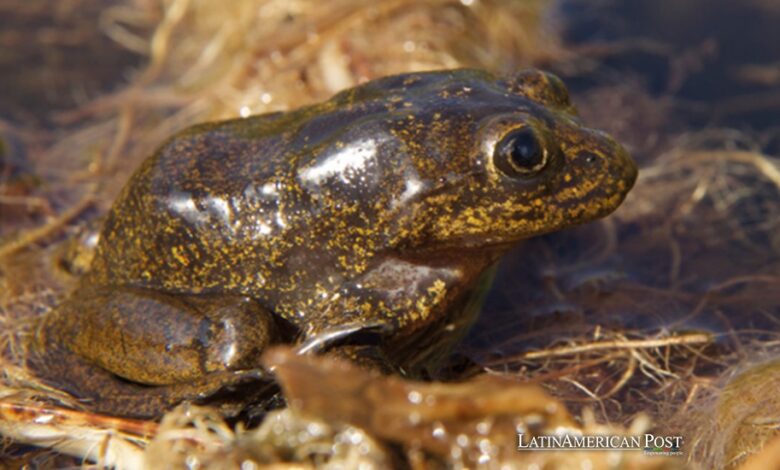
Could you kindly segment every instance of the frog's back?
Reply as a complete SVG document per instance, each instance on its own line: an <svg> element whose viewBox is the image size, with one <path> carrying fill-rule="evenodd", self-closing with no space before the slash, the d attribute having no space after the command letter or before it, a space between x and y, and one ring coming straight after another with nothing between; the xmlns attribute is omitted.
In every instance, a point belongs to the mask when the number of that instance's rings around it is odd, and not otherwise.
<svg viewBox="0 0 780 470"><path fill-rule="evenodd" d="M285 195L286 167L278 163L286 157L283 141L284 114L279 113L241 120L205 124L190 128L174 136L138 169L113 205L105 221L91 274L97 281L177 292L223 292L250 276L260 276L263 269L256 268L274 263L272 247L281 245L291 227L278 217ZM240 271L253 268L252 273Z"/></svg>
<svg viewBox="0 0 780 470"><path fill-rule="evenodd" d="M486 72L465 70L400 75L379 79L341 93L326 102L292 111L197 125L175 135L138 169L111 208L104 225L91 274L95 282L155 289L171 292L229 292L253 295L295 289L308 284L313 258L322 269L315 270L316 278L337 278L357 263L343 260L355 244L344 241L334 244L329 238L335 233L346 233L340 222L376 234L379 221L371 208L358 207L366 201L391 206L406 184L410 162L403 149L407 143L391 132L393 119L402 121L421 106L440 106L435 90L462 88L463 83L479 86L493 86ZM338 153L344 150L359 152L371 143L377 161L366 163L361 173Z"/></svg>
<svg viewBox="0 0 780 470"><path fill-rule="evenodd" d="M345 233L356 227L376 227L370 201L390 197L384 183L391 178L373 165L367 165L359 175L353 172L353 164L334 154L354 143L358 148L369 141L378 142L376 152L399 160L403 158L398 138L390 138L385 120L389 108L381 89L373 86L354 89L325 102L285 113L276 113L193 126L175 135L136 171L113 205L106 218L90 276L94 282L146 288L175 293L213 293L226 292L249 295L261 299L312 286L316 279L330 278L337 283L350 261L336 262L354 245L340 242L341 251L332 242L333 233ZM383 161L382 168L403 168L394 161Z"/></svg>

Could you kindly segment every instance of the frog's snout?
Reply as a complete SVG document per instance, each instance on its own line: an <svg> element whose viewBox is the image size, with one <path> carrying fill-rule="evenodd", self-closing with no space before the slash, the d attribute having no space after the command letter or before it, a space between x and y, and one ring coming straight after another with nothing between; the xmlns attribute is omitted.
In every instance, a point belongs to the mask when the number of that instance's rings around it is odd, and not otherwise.
<svg viewBox="0 0 780 470"><path fill-rule="evenodd" d="M636 164L626 149L609 135L601 131L589 129L583 133L588 137L576 143L579 150L569 154L569 164L576 183L573 183L580 188L572 199L575 206L584 204L592 208L594 217L602 217L614 211L622 202L636 181L638 172Z"/></svg>
<svg viewBox="0 0 780 470"><path fill-rule="evenodd" d="M588 129L592 139L588 146L593 152L584 151L579 157L587 165L594 165L593 171L599 172L604 180L612 180L624 187L626 192L631 188L636 180L638 172L635 162L625 147L606 132L596 129Z"/></svg>
<svg viewBox="0 0 780 470"><path fill-rule="evenodd" d="M614 169L614 174L619 181L622 181L626 193L632 188L636 181L638 174L638 169L635 162L627 150L619 143L613 139L610 138L613 148L612 152L614 161L613 165Z"/></svg>

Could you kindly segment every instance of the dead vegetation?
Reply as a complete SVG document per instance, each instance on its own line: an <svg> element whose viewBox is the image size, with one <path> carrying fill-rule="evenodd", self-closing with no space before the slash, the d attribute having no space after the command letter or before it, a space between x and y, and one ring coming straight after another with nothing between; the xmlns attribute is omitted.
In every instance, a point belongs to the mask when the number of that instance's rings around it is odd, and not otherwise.
<svg viewBox="0 0 780 470"><path fill-rule="evenodd" d="M667 126L678 103L644 93L632 80L592 88L575 98L586 120L627 142L641 162L640 180L620 210L609 221L531 242L510 258L497 286L504 298L480 322L460 353L476 362L477 376L462 384L421 384L374 377L327 359L299 358L279 350L266 357L276 370L291 408L270 413L258 427L230 426L208 409L185 407L172 411L159 425L90 414L57 392L41 386L21 366L24 340L35 317L49 310L73 280L56 269L62 243L81 225L103 213L132 169L166 136L193 122L294 108L373 77L411 70L472 66L501 73L527 66L553 66L577 76L611 51L568 50L561 46L545 2L400 0L379 3L337 0L320 9L311 1L221 2L174 0L159 3L136 0L116 3L104 9L94 25L123 47L147 56L147 63L123 87L53 117L62 130L1 127L23 141L33 174L44 181L0 201L0 346L4 352L0 408L0 432L12 441L5 454L19 463L60 466L64 458L49 452L21 452L15 443L30 443L91 462L118 467L271 468L353 467L382 468L402 461L415 468L453 466L566 468L587 458L594 468L760 467L777 461L777 362L780 301L780 171L777 158L766 154L768 143L779 139L775 129L756 134L730 129L670 130ZM685 436L685 459L645 458L641 455L516 453L516 428L533 422L538 434L561 426L584 433L631 434L650 430ZM746 80L772 76L770 71L748 69ZM7 207L33 207L19 216ZM0 194L15 180L3 179Z"/></svg>

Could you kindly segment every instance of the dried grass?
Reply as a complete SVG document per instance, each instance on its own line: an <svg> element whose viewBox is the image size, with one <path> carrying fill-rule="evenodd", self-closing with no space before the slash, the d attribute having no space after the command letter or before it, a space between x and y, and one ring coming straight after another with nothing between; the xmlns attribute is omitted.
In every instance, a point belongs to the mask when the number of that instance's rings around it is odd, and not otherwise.
<svg viewBox="0 0 780 470"><path fill-rule="evenodd" d="M417 468L438 464L465 465L464 447L448 456L361 420L362 428L342 417L290 409L271 413L258 429L231 427L207 408L180 408L167 415L159 426L85 413L67 397L36 382L22 366L25 338L34 319L52 306L73 280L51 271L60 251L55 244L70 234L74 225L105 211L130 171L166 136L194 122L287 109L325 98L338 90L375 77L403 71L475 65L500 72L534 64L564 63L574 55L560 46L543 1L519 2L488 0L474 2L394 0L380 3L336 0L319 9L314 2L170 0L159 4L137 0L104 9L99 25L125 48L149 55L149 64L123 89L56 117L67 131L56 137L18 129L46 185L20 204L47 202L57 214L17 237L0 241L0 345L4 375L0 389L0 432L18 442L33 443L100 464L127 468L183 466L246 468L250 465L291 468L321 466L383 468L400 457L386 442L402 445L402 458ZM777 136L753 136L727 129L675 134L664 128L675 103L643 95L630 83L596 89L578 99L587 121L622 137L643 163L639 183L611 220L569 235L591 241L576 257L565 257L554 239L533 241L522 262L545 273L532 298L526 279L504 281L514 309L475 334L489 351L464 351L478 358L484 374L542 384L579 419L566 424L585 432L634 433L652 429L684 433L690 466L759 468L757 461L777 463L777 368L780 265L780 162L760 152L761 142ZM616 465L608 456L570 455L517 460L560 469L588 458L595 469ZM636 462L634 468L680 467L681 462L662 460ZM330 364L293 364L290 370L314 374ZM544 323L542 312L552 311L576 321ZM325 405L343 400L343 391L327 398L335 389L320 389ZM617 258L635 269L632 279L614 269ZM524 403L531 407L557 400L551 396L538 395ZM29 455L28 462L55 462L49 454ZM573 73L588 70L580 50ZM393 419L409 419L409 409L395 409ZM751 78L773 76L765 70L748 72ZM611 50L590 51L594 62ZM360 378L354 370L344 383ZM29 144L40 138L51 145ZM521 418L528 411L512 409Z"/></svg>

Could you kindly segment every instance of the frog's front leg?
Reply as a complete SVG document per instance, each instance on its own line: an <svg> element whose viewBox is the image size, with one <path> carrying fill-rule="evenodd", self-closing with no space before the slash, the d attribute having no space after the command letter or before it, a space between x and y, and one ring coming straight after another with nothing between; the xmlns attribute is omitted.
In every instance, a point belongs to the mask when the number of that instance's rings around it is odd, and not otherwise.
<svg viewBox="0 0 780 470"><path fill-rule="evenodd" d="M389 258L351 282L329 297L315 304L318 312L313 312L305 333L305 341L300 347L301 352L334 348L353 359L358 359L357 350L363 356L369 351L372 358L381 357L391 362L393 368L400 367L415 376L415 364L428 368L444 355L459 340L475 318L478 308L474 301L475 290L463 286L480 286L477 281L485 267L479 263L469 265L451 264L434 265L394 258ZM380 364L384 370L389 364Z"/></svg>
<svg viewBox="0 0 780 470"><path fill-rule="evenodd" d="M93 408L114 413L145 415L150 401L157 410L153 415L182 400L197 400L226 387L263 376L259 361L262 351L277 334L272 315L251 298L235 296L173 295L135 288L91 286L85 281L72 296L42 319L36 332L31 353L31 365L44 380L76 395L94 401Z"/></svg>

